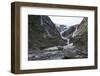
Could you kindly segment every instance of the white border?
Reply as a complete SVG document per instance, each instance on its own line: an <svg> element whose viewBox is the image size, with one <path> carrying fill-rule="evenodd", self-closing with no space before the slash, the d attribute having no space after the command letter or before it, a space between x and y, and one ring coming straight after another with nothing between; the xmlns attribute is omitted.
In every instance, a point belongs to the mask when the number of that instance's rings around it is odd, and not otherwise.
<svg viewBox="0 0 100 76"><path fill-rule="evenodd" d="M21 46L20 51L20 68L21 70L30 69L36 69L51 68L69 67L82 66L87 66L94 65L94 11L82 10L66 9L49 8L31 7L21 7L20 10L20 15L21 19L20 24L20 45L21 43L20 48ZM56 15L60 16L58 15L63 16L83 16L88 17L88 58L84 59L75 59L59 60L48 60L44 61L46 60L42 61L28 61L28 14L39 15Z"/></svg>

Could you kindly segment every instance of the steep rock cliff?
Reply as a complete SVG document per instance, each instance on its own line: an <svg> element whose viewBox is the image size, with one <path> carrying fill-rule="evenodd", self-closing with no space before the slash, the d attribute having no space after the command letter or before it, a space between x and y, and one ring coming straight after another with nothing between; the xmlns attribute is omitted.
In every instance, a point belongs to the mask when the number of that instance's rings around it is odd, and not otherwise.
<svg viewBox="0 0 100 76"><path fill-rule="evenodd" d="M62 40L58 31L56 28L55 24L54 24L48 16L34 15L29 15L28 18L28 43L29 45L28 46L29 50L38 50L43 49L49 47L61 45L65 45L66 43L65 44L64 40Z"/></svg>

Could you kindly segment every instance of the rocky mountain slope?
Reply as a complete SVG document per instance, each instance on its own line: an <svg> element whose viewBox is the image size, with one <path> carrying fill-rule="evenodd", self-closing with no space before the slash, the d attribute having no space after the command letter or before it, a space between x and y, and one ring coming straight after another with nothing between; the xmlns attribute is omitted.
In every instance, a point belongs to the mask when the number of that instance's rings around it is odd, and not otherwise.
<svg viewBox="0 0 100 76"><path fill-rule="evenodd" d="M62 40L58 31L55 26L55 25L48 16L33 15L29 15L28 18L28 22L29 20L28 25L29 25L28 28L28 40L29 48L28 46L29 50L39 50L49 47L61 45L65 45L66 43L65 44L64 40Z"/></svg>
<svg viewBox="0 0 100 76"><path fill-rule="evenodd" d="M87 32L88 28L87 25L88 27L88 18L86 16L82 21L77 27L76 29L78 29L73 33L72 38L73 36L72 41L75 45L78 45L87 46L88 37L87 39L88 35L88 30Z"/></svg>
<svg viewBox="0 0 100 76"><path fill-rule="evenodd" d="M73 34L71 40L70 38L70 42L74 43L72 44L74 45L80 49L81 51L80 50L80 55L83 57L88 57L88 30L87 32L88 28L87 25L88 27L88 19L89 18L85 17L84 18L80 24L78 25L76 29L77 29Z"/></svg>

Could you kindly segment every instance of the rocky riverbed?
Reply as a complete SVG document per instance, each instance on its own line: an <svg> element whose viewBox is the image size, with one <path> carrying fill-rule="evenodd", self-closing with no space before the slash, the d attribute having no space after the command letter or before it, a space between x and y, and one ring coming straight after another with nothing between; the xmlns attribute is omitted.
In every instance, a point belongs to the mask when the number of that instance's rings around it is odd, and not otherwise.
<svg viewBox="0 0 100 76"><path fill-rule="evenodd" d="M51 50L48 48L46 49L36 51L38 50L31 50L28 55L28 60L49 60L62 59L70 59L83 58L87 58L87 52L85 48L84 50L81 46L80 48L72 45L68 45L66 46L62 46L62 49L61 47L59 48L57 47L59 46L55 46L55 47L55 49L52 49ZM54 48L54 47L50 47L50 48ZM58 48L57 50L56 47L57 48Z"/></svg>

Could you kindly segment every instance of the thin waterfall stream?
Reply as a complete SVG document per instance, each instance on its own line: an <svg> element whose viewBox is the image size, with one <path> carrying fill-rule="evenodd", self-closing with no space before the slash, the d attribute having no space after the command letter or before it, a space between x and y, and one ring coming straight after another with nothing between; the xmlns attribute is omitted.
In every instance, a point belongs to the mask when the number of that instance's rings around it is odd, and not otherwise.
<svg viewBox="0 0 100 76"><path fill-rule="evenodd" d="M63 36L63 33L69 29L67 29L60 32L60 34L61 38L66 41L67 45L65 46L69 46L70 44L70 39L68 39L68 38ZM72 42L71 45L73 44Z"/></svg>

